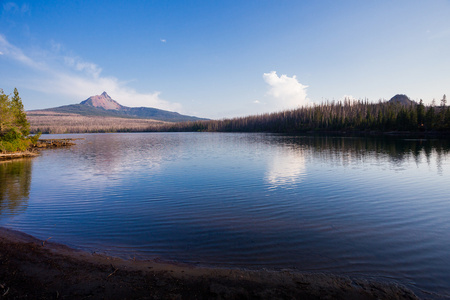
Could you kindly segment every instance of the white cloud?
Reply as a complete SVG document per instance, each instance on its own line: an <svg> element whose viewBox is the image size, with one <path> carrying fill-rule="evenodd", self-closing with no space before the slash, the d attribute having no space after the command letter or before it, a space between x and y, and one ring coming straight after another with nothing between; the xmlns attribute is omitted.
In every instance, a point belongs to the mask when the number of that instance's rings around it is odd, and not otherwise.
<svg viewBox="0 0 450 300"><path fill-rule="evenodd" d="M40 75L22 79L27 88L42 92L83 100L90 96L99 94L105 91L122 105L134 107L152 107L179 112L182 109L181 104L169 102L160 98L160 92L158 91L151 93L141 93L130 87L124 82L112 76L108 77L101 74L102 70L99 66L94 63L88 62L77 56L63 55L58 53L64 48L55 42L52 42L52 46L53 52L45 52L47 56L41 56L38 60L27 55L20 49L9 43L4 36L0 35L0 52L10 59L14 60L38 73Z"/></svg>
<svg viewBox="0 0 450 300"><path fill-rule="evenodd" d="M4 53L0 51L0 55L3 55Z"/></svg>
<svg viewBox="0 0 450 300"><path fill-rule="evenodd" d="M17 13L27 13L31 10L30 9L28 4L23 4L23 5L19 7L16 3L12 2L6 2L8 3L4 3L3 6L4 11L8 12Z"/></svg>
<svg viewBox="0 0 450 300"><path fill-rule="evenodd" d="M70 67L77 71L84 72L89 75L95 78L98 78L102 70L101 68L96 65L96 64L83 61L81 58L77 57L64 56L64 60L65 64Z"/></svg>
<svg viewBox="0 0 450 300"><path fill-rule="evenodd" d="M2 52L4 56L5 55L29 67L36 69L41 69L41 71L44 67L43 65L34 61L23 53L23 51L9 43L4 36L0 34L0 52Z"/></svg>
<svg viewBox="0 0 450 300"><path fill-rule="evenodd" d="M52 51L56 53L59 53L62 49L63 48L61 44L56 42L57 41L51 40L50 43Z"/></svg>
<svg viewBox="0 0 450 300"><path fill-rule="evenodd" d="M260 104L260 101L258 100L254 100L253 103L256 104Z"/></svg>
<svg viewBox="0 0 450 300"><path fill-rule="evenodd" d="M19 9L18 5L16 3L12 2L8 2L3 4L3 9L6 11L18 11Z"/></svg>
<svg viewBox="0 0 450 300"><path fill-rule="evenodd" d="M23 4L21 7L21 12L24 13L28 13L30 12L30 8L28 4Z"/></svg>
<svg viewBox="0 0 450 300"><path fill-rule="evenodd" d="M166 39L161 39L159 40L163 43L166 43L167 42Z"/></svg>
<svg viewBox="0 0 450 300"><path fill-rule="evenodd" d="M306 90L308 86L299 83L295 75L293 77L289 77L285 75L278 76L275 70L271 72L262 74L265 81L270 87L266 95L272 96L276 101L276 108L281 109L291 109L308 104L309 100L307 96Z"/></svg>

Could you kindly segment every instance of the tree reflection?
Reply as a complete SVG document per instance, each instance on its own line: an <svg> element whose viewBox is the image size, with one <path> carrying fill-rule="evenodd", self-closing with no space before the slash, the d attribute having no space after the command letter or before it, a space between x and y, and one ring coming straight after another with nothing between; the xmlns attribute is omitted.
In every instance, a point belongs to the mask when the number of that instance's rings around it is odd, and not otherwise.
<svg viewBox="0 0 450 300"><path fill-rule="evenodd" d="M5 214L16 214L25 209L28 201L31 183L32 165L32 159L21 159L12 161L0 162L0 215Z"/></svg>
<svg viewBox="0 0 450 300"><path fill-rule="evenodd" d="M310 154L333 163L348 165L351 161L356 162L363 161L370 158L387 158L389 162L395 165L400 165L407 160L412 159L419 163L423 157L429 165L431 157L435 156L438 171L442 166L443 157L450 155L450 141L446 139L409 139L394 137L350 137L328 136L286 136L283 140L284 144L295 148L312 150Z"/></svg>

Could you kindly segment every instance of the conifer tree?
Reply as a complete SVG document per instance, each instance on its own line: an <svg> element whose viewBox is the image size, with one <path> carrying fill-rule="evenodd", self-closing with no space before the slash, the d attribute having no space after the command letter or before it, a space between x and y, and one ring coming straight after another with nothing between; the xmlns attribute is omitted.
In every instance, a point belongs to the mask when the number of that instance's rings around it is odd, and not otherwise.
<svg viewBox="0 0 450 300"><path fill-rule="evenodd" d="M28 123L26 114L24 110L23 104L18 92L17 88L15 88L13 97L11 99L11 105L14 113L15 119L15 124L19 129L24 137L29 135L29 123Z"/></svg>
<svg viewBox="0 0 450 300"><path fill-rule="evenodd" d="M36 142L40 135L40 133L32 137L29 136L29 126L22 102L17 89L14 89L14 94L10 98L7 94L6 96L1 88L0 91L0 152L7 152L24 151L32 144Z"/></svg>
<svg viewBox="0 0 450 300"><path fill-rule="evenodd" d="M422 99L420 99L420 101L416 108L417 112L417 120L419 127L422 127L424 123L425 113L425 108Z"/></svg>
<svg viewBox="0 0 450 300"><path fill-rule="evenodd" d="M441 100L441 106L445 108L447 102L446 95L444 94L442 99Z"/></svg>

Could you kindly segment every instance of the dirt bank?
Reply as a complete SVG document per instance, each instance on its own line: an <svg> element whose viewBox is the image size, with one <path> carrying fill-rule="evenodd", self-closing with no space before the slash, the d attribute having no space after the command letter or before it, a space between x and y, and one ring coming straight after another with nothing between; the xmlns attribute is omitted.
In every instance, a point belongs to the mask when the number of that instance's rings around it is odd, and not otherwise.
<svg viewBox="0 0 450 300"><path fill-rule="evenodd" d="M161 263L152 261L130 261L73 250L63 245L37 239L25 234L0 227L0 299L166 299L418 299L411 291L392 283L371 282L363 279L353 279L331 275L297 273L286 271L254 271L231 269L202 268L178 264Z"/></svg>

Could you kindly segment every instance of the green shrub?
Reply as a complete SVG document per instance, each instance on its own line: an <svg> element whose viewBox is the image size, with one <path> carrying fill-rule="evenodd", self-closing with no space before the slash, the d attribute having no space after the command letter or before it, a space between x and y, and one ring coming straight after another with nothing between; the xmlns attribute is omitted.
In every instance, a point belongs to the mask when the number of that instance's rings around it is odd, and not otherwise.
<svg viewBox="0 0 450 300"><path fill-rule="evenodd" d="M15 139L17 140L8 141L0 140L0 152L10 152L25 151L30 146L30 142L29 140Z"/></svg>

